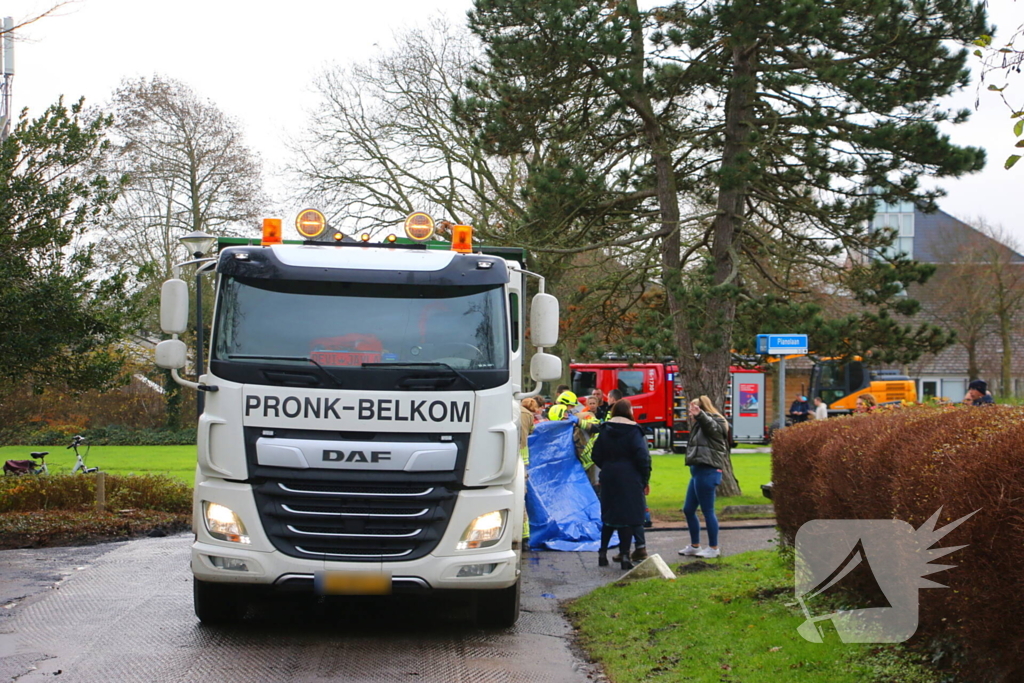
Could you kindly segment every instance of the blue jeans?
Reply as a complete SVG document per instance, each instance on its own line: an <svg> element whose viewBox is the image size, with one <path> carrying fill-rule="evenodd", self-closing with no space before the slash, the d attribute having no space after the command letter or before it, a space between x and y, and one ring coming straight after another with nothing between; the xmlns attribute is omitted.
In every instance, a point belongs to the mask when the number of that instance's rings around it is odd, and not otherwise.
<svg viewBox="0 0 1024 683"><path fill-rule="evenodd" d="M704 516L708 534L708 546L717 546L719 526L715 510L716 487L721 483L723 474L716 468L705 465L695 465L690 467L691 476L683 508L687 521L692 544L697 545L700 541L700 524L696 512L699 506Z"/></svg>

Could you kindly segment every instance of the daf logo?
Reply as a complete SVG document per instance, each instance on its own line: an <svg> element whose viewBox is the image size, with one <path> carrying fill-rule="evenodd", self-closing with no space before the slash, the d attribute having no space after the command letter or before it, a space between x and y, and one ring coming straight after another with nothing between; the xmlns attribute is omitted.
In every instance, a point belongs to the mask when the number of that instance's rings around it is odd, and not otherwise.
<svg viewBox="0 0 1024 683"><path fill-rule="evenodd" d="M342 450L331 450L325 449L322 453L322 460L327 462L368 463L377 463L391 460L391 451L370 451L368 455L360 450L354 450L347 453Z"/></svg>

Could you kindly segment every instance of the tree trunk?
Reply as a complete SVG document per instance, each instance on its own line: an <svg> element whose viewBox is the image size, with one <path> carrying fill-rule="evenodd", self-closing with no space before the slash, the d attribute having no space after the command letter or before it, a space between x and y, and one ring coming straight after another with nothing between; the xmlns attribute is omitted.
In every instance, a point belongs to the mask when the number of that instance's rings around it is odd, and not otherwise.
<svg viewBox="0 0 1024 683"><path fill-rule="evenodd" d="M1002 397L1007 397L1012 395L1012 360L1013 356L1012 341L1012 316L1002 312L999 317L1000 336L1002 344L1000 383L998 394Z"/></svg>
<svg viewBox="0 0 1024 683"><path fill-rule="evenodd" d="M644 37L637 2L630 2L633 91L630 105L641 120L655 170L662 231L661 251L662 273L678 350L678 361L688 399L707 394L718 408L723 408L729 377L733 323L735 316L735 300L722 286L709 297L705 326L697 340L691 332L685 319L685 302L680 301L681 266L678 193L671 152L649 96L643 88ZM735 276L734 237L744 218L748 182L749 138L753 117L752 102L756 84L755 62L756 48L739 42L732 48L733 76L726 102L726 124L718 203L718 214L713 225L712 257L715 268L713 282L716 287L729 284ZM724 496L742 495L729 461L718 492Z"/></svg>
<svg viewBox="0 0 1024 683"><path fill-rule="evenodd" d="M972 381L979 378L979 370L977 360L977 340L971 336L964 344L968 357L968 370L969 380Z"/></svg>
<svg viewBox="0 0 1024 683"><path fill-rule="evenodd" d="M726 461L726 466L723 470L723 475L721 484L716 488L716 495L724 497L741 496L742 492L740 484L736 478L734 473L730 455Z"/></svg>
<svg viewBox="0 0 1024 683"><path fill-rule="evenodd" d="M724 288L736 278L735 247L737 232L741 230L745 215L749 178L749 139L754 117L752 107L756 83L755 63L756 45L747 45L737 41L732 48L733 73L725 104L725 125L723 155L719 181L718 212L713 225L712 257L714 264L714 290L709 298L703 343L711 349L702 354L701 377L697 384L717 407L722 405L727 391L732 354L732 335L736 309L736 299ZM723 480L717 491L721 496L738 496L743 493L732 471L730 456L729 465L723 473Z"/></svg>

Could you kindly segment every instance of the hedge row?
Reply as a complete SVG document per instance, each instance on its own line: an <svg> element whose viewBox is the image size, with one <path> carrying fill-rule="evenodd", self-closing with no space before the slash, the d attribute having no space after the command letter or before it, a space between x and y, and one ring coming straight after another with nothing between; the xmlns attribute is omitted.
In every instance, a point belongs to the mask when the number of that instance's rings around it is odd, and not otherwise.
<svg viewBox="0 0 1024 683"><path fill-rule="evenodd" d="M941 507L938 528L980 508L979 512L935 545L941 547L968 545L935 563L956 566L926 577L949 587L919 589L921 623L913 642L940 648L937 655L960 653L960 658L948 657L944 663L968 681L1024 681L1024 517L1024 408L998 406L985 408L908 408L806 423L782 430L773 439L773 474L776 517L784 538L792 543L804 522L817 519L901 519L918 528Z"/></svg>
<svg viewBox="0 0 1024 683"><path fill-rule="evenodd" d="M74 435L80 433L93 445L129 446L144 445L191 445L196 443L196 427L192 427L179 430L155 429L135 429L114 425L80 430L63 427L47 427L31 431L23 431L5 434L4 443L12 445L25 445L66 446Z"/></svg>
<svg viewBox="0 0 1024 683"><path fill-rule="evenodd" d="M103 512L92 510L48 510L28 512L16 512L0 514L0 550L76 545L126 539L144 535L153 536L162 536L188 530L191 525L190 515L149 510L123 510Z"/></svg>
<svg viewBox="0 0 1024 683"><path fill-rule="evenodd" d="M63 475L0 477L0 513L26 512L50 510L83 511L95 506L95 475ZM179 479L164 475L115 475L107 474L105 478L105 491L108 508L112 510L132 509L157 511L178 514L192 514L192 489Z"/></svg>

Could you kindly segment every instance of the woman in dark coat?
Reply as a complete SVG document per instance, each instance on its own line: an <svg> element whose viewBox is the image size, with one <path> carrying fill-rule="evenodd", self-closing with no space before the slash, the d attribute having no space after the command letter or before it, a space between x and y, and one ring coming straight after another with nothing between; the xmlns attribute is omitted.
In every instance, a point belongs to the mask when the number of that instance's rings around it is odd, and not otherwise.
<svg viewBox="0 0 1024 683"><path fill-rule="evenodd" d="M649 492L651 461L644 432L633 420L631 403L620 399L611 408L609 420L601 425L599 435L594 442L592 457L600 469L602 523L601 544L599 551L599 566L608 566L607 551L612 534L617 531L620 538L621 569L630 569L633 565L630 559L630 544L634 535L641 546L644 536L643 525L646 507L645 495Z"/></svg>

